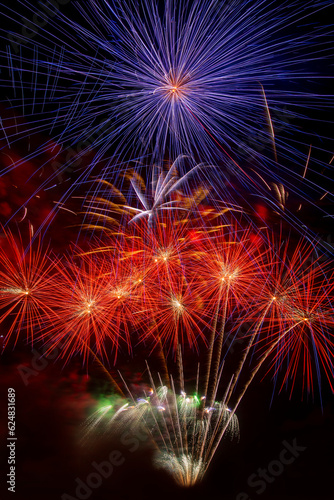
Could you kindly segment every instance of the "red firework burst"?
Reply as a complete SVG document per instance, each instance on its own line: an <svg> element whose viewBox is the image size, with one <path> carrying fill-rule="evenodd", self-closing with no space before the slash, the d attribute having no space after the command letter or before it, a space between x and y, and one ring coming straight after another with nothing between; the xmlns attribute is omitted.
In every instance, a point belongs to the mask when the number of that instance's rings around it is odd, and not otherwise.
<svg viewBox="0 0 334 500"><path fill-rule="evenodd" d="M294 276L295 283L294 294L284 304L284 314L286 318L286 324L285 329L271 335L269 339L276 347L274 356L270 366L276 373L285 366L285 373L281 387L290 380L291 384L291 394L294 387L298 373L302 375L303 389L313 393L315 378L320 383L322 371L328 380L333 392L334 354L334 340L333 329L334 325L333 306L331 299L334 287L334 275L329 273L328 266L316 262L313 266L309 266L298 279Z"/></svg>
<svg viewBox="0 0 334 500"><path fill-rule="evenodd" d="M196 276L195 287L213 311L226 300L230 311L235 307L249 310L255 295L259 293L259 287L263 280L262 276L265 271L263 259L267 251L254 242L252 230L241 230L236 226L224 226L210 234L203 230L200 245L194 253L190 272L195 272Z"/></svg>
<svg viewBox="0 0 334 500"><path fill-rule="evenodd" d="M207 314L203 301L199 295L193 290L193 283L187 282L182 274L178 276L168 280L163 283L158 283L151 288L148 299L149 307L151 314L148 324L147 330L143 332L142 339L153 337L156 343L160 341L170 349L176 352L179 344L184 345L185 343L198 349L198 340L206 341L206 332L208 325L206 320Z"/></svg>
<svg viewBox="0 0 334 500"><path fill-rule="evenodd" d="M0 324L8 320L9 326L3 345L7 345L12 335L15 334L15 345L21 332L26 331L27 339L34 340L34 331L43 326L44 319L53 316L53 312L48 303L48 298L53 287L53 274L54 268L52 260L48 256L48 250L42 247L41 239L30 241L26 248L21 238L16 239L8 229L4 233L5 243L0 250L0 311Z"/></svg>
<svg viewBox="0 0 334 500"><path fill-rule="evenodd" d="M113 344L117 345L120 334L113 320L108 293L108 283L100 273L100 269L96 267L95 263L93 259L78 262L59 260L56 264L57 275L54 280L52 294L49 299L49 305L55 314L52 320L40 334L40 338L48 342L50 349L60 346L62 350L61 356L67 358L79 351L87 356L90 347L100 354L106 354L105 343L109 337Z"/></svg>
<svg viewBox="0 0 334 500"><path fill-rule="evenodd" d="M285 373L281 387L290 380L292 393L298 372L302 374L303 386L308 392L313 392L315 375L320 380L322 368L333 390L334 349L332 328L334 324L332 300L334 283L333 274L330 270L331 263L321 262L313 258L314 252L314 246L302 239L291 252L289 242L279 245L279 249L275 254L272 246L268 254L271 258L267 265L264 285L258 299L258 310L263 312L257 316L261 318L262 326L260 332L262 339L259 343L266 353L274 354L268 371L274 370L275 378L279 371L284 369Z"/></svg>

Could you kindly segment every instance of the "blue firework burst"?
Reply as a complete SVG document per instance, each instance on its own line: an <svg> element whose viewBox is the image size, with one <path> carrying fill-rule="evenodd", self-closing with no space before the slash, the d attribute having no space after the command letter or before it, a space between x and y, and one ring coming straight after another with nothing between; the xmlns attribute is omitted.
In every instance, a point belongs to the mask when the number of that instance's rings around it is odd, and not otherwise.
<svg viewBox="0 0 334 500"><path fill-rule="evenodd" d="M30 134L48 133L52 137L31 152L25 159L43 154L51 148L53 165L58 165L50 175L49 181L78 166L74 184L83 184L101 163L106 176L122 168L131 160L147 165L175 159L182 154L193 156L196 160L222 165L217 180L223 188L235 174L245 189L253 188L277 209L284 211L277 197L281 185L304 199L306 190L295 181L302 178L307 152L297 148L298 138L288 146L283 136L275 137L275 131L284 129L290 135L297 126L293 121L300 115L300 109L316 107L322 97L313 91L303 90L305 79L317 79L311 62L328 56L326 36L328 29L311 23L316 13L331 5L325 1L305 1L302 10L300 2L195 0L135 1L91 0L87 2L76 2L77 11L59 11L52 21L42 24L35 15L35 6L26 1L27 18L38 30L34 36L10 33L9 68L15 95L11 101L16 111L24 105L25 122L21 121L13 126L9 120L2 121L10 145ZM319 197L325 193L316 181L308 185ZM73 151L56 163L62 151L69 148ZM15 20L17 14L7 9L5 15ZM330 177L329 169L322 173L323 178ZM277 187L267 189L271 182ZM233 197L234 185L228 195ZM66 196L72 191L73 183Z"/></svg>

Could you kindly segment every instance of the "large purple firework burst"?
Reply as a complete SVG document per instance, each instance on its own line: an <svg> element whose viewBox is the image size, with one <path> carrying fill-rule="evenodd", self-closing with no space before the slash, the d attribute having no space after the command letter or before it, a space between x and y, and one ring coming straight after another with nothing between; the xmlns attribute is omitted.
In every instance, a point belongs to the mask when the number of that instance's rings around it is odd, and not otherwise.
<svg viewBox="0 0 334 500"><path fill-rule="evenodd" d="M96 171L106 179L133 161L137 168L169 160L173 161L181 154L192 156L198 162L203 161L221 166L214 182L219 195L231 200L236 196L237 188L233 180L263 197L277 210L283 212L282 189L295 193L301 199L318 199L327 192L322 186L330 176L329 155L322 157L314 146L312 166L316 178L305 180L304 170L309 150L292 134L303 111L321 108L330 99L316 92L310 81L319 82L327 76L320 73L315 61L325 61L330 55L329 27L320 26L316 16L331 5L328 1L280 2L263 0L245 1L190 0L140 1L92 0L53 10L46 3L37 15L35 4L17 1L24 6L26 14L19 19L14 9L6 7L3 14L17 27L6 33L9 80L14 90L10 100L16 116L23 111L24 118L13 123L12 117L2 120L8 144L12 145L29 135L48 133L48 139L31 150L23 160L13 161L6 170L14 168L28 159L39 157L38 169L42 168L46 161L56 165L43 187L48 187L71 171L76 170L75 180L65 192L63 202L73 191L74 187L87 181ZM276 137L283 128L292 141L286 142L283 132ZM46 160L42 157L46 151L52 155ZM70 149L70 154L60 155Z"/></svg>

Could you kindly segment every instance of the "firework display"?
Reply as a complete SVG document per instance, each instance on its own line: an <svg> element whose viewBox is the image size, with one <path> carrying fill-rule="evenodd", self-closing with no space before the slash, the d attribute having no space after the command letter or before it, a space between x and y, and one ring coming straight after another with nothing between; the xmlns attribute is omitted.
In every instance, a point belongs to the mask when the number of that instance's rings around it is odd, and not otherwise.
<svg viewBox="0 0 334 500"><path fill-rule="evenodd" d="M157 388L151 375L152 395L123 404L111 418L112 428L120 429L144 421L153 440L158 443L159 453L156 458L156 464L171 471L179 484L190 485L201 480L224 433L237 426L235 412L247 388L265 361L268 370L273 369L283 385L288 381L292 391L298 378L306 391L313 392L315 382L321 387L321 378L325 376L333 389L334 343L332 329L334 325L332 301L334 278L329 262L309 261L314 247L302 241L290 253L288 244L277 243L264 232L249 228L245 230L227 224L207 223L196 213L188 213L188 219L183 219L176 210L156 219L153 228L149 217L109 231L85 251L75 248L72 255L60 259L43 257L38 247L35 256L31 244L27 255L20 253L12 235L8 233L9 241L16 249L15 257L24 273L16 271L15 265L3 254L1 299L2 321L13 318L5 344L25 330L32 341L46 343L46 353L61 346L60 357L68 360L78 351L88 360L91 355L108 362L117 360L118 349L132 351L138 342L144 343L148 353L161 349L162 361L167 365L166 356L174 359L177 372L169 381L172 393L164 384ZM193 352L207 352L204 372L196 384L196 396L186 396L183 378L182 350L189 346ZM237 336L242 345L225 390L225 396L221 395L222 360L228 360L230 348ZM168 374L168 366L162 366L162 373ZM250 353L254 359L249 367Z"/></svg>
<svg viewBox="0 0 334 500"><path fill-rule="evenodd" d="M312 146L306 133L301 141L297 123L312 108L324 106L325 100L311 88L319 79L311 64L331 57L325 31L316 21L307 32L302 28L330 6L326 1L305 1L301 12L299 2L187 0L139 1L88 0L56 14L52 27L41 29L32 37L10 33L5 65L13 92L1 124L4 134L0 192L13 191L13 208L0 201L0 216L4 215L0 246L0 323L3 353L27 345L40 348L46 357L57 351L56 362L68 367L77 358L88 372L97 362L113 390L101 392L104 403L86 419L83 442L99 434L110 440L130 429L143 431L153 450L153 466L168 472L179 486L193 486L201 482L225 436L239 437L239 409L248 388L262 378L272 378L273 395L287 388L290 399L293 394L322 397L323 387L334 393L334 282L333 251L307 219L311 211L331 219L323 200L331 202L332 153L325 146ZM130 365L123 374L124 359L135 360L142 373L136 386ZM53 227L58 235L65 226L73 238L54 246ZM23 184L32 182L22 203L18 193L22 170ZM46 192L52 202L42 214L37 207ZM11 7L4 7L4 16L15 24L17 20ZM33 4L25 1L26 15L34 10Z"/></svg>

